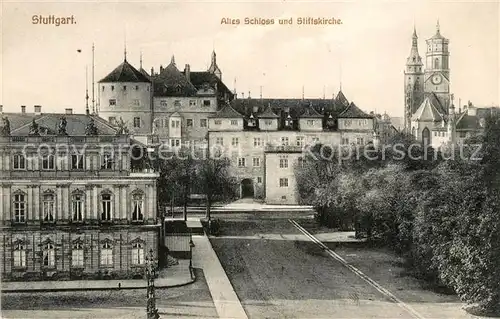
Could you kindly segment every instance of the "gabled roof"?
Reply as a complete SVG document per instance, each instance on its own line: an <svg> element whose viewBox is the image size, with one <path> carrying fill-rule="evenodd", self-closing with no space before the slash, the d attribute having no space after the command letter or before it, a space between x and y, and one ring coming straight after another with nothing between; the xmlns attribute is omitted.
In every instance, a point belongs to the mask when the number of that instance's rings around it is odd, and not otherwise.
<svg viewBox="0 0 500 319"><path fill-rule="evenodd" d="M135 68L125 60L117 67L110 73L105 77L99 81L100 83L113 82L144 82L148 83L151 82L149 78Z"/></svg>
<svg viewBox="0 0 500 319"><path fill-rule="evenodd" d="M223 108L218 111L217 113L210 116L208 117L213 118L243 118L243 115L236 111L229 103L225 104Z"/></svg>
<svg viewBox="0 0 500 319"><path fill-rule="evenodd" d="M118 132L113 126L103 119L95 115L47 113L42 115L33 115L28 122L20 126L16 127L11 126L11 135L16 136L24 136L29 134L32 121L35 120L39 127L49 135L53 134L57 134L61 117L65 118L67 123L66 126L66 131L69 136L81 136L86 135L86 128L91 118L93 119L99 135L114 135Z"/></svg>
<svg viewBox="0 0 500 319"><path fill-rule="evenodd" d="M338 118L372 118L374 117L368 114L367 114L360 109L352 102L351 102L349 106L343 112L339 114Z"/></svg>
<svg viewBox="0 0 500 319"><path fill-rule="evenodd" d="M345 108L349 106L349 103L347 99L341 90L340 90L336 97L335 98L335 102L336 106L343 107Z"/></svg>
<svg viewBox="0 0 500 319"><path fill-rule="evenodd" d="M436 107L432 100L430 96L425 96L424 100L412 117L412 120L428 121L432 121L436 122L444 120L443 119L443 117Z"/></svg>
<svg viewBox="0 0 500 319"><path fill-rule="evenodd" d="M314 109L312 105L308 106L310 107L306 107L304 113L303 113L299 116L302 118L323 118L323 115L319 113Z"/></svg>
<svg viewBox="0 0 500 319"><path fill-rule="evenodd" d="M206 82L213 88L217 88L217 90L223 93L227 94L232 98L233 94L221 80L217 76L213 74L208 71L190 71L190 81L196 88L201 89ZM182 73L185 74L185 71Z"/></svg>
<svg viewBox="0 0 500 319"><path fill-rule="evenodd" d="M146 70L141 67L139 70L139 72L143 74L145 76L150 80L151 80L151 76Z"/></svg>
<svg viewBox="0 0 500 319"><path fill-rule="evenodd" d="M267 107L266 107L262 113L258 114L258 118L279 118L279 116L272 111L270 103L269 103Z"/></svg>
<svg viewBox="0 0 500 319"><path fill-rule="evenodd" d="M153 78L154 86L154 92L155 96L194 96L197 90L193 84L188 80L184 74L177 69L174 59L172 59L172 62L157 75Z"/></svg>
<svg viewBox="0 0 500 319"><path fill-rule="evenodd" d="M480 123L480 118L477 116L468 115L466 111L461 114L460 113L456 122L456 130L477 130L481 128Z"/></svg>

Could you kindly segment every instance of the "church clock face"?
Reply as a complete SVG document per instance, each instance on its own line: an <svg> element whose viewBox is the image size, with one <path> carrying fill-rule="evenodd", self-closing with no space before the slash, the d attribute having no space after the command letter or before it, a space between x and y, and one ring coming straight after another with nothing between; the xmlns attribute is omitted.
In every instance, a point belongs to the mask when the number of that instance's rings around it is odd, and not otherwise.
<svg viewBox="0 0 500 319"><path fill-rule="evenodd" d="M441 75L437 74L436 74L432 76L432 80L431 78L433 84L437 85L441 83L442 82L442 78Z"/></svg>

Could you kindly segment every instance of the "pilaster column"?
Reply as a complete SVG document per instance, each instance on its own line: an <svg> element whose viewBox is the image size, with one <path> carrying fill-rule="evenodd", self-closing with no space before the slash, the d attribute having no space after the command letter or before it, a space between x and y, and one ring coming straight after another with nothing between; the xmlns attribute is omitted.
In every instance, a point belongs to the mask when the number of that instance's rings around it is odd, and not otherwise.
<svg viewBox="0 0 500 319"><path fill-rule="evenodd" d="M99 200L98 196L99 196L98 192L98 188L97 185L94 185L93 189L92 202L93 206L92 211L92 217L90 218L97 220L99 219L98 206Z"/></svg>
<svg viewBox="0 0 500 319"><path fill-rule="evenodd" d="M35 213L34 212L34 205L35 199L34 197L32 185L27 185L27 204L26 219L27 221L31 221L32 220Z"/></svg>
<svg viewBox="0 0 500 319"><path fill-rule="evenodd" d="M40 206L40 189L39 185L33 185L32 188L34 203L32 217L33 220L38 221L40 220L40 211L41 213Z"/></svg>
<svg viewBox="0 0 500 319"><path fill-rule="evenodd" d="M56 214L55 218L56 220L63 219L62 212L63 207L62 196L63 196L62 191L62 187L64 187L64 184L57 184L56 187L56 193L57 191L56 198Z"/></svg>
<svg viewBox="0 0 500 319"><path fill-rule="evenodd" d="M4 187L1 183L0 185L0 220L3 221L7 220L7 216L4 215L4 204L7 199L8 198L4 197ZM1 157L0 155L0 159L1 161Z"/></svg>
<svg viewBox="0 0 500 319"><path fill-rule="evenodd" d="M84 200L85 200L84 206L83 219L86 220L93 219L92 197L92 192L95 185L91 184L87 184L85 187L85 196Z"/></svg>
<svg viewBox="0 0 500 319"><path fill-rule="evenodd" d="M122 219L127 220L131 219L128 213L129 207L128 209L129 201L127 197L127 189L128 189L127 185L123 185L125 186L120 189L121 195L121 201Z"/></svg>

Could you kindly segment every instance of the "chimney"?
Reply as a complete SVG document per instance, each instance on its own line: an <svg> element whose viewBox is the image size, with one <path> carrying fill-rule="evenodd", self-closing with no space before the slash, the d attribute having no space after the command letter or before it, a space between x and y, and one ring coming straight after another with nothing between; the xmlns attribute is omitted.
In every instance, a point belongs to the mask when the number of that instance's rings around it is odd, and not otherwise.
<svg viewBox="0 0 500 319"><path fill-rule="evenodd" d="M21 105L21 113L26 113L26 106L25 105Z"/></svg>
<svg viewBox="0 0 500 319"><path fill-rule="evenodd" d="M160 74L163 70L163 67L164 66L160 65Z"/></svg>
<svg viewBox="0 0 500 319"><path fill-rule="evenodd" d="M244 92L240 93L242 94L242 98L244 98Z"/></svg>
<svg viewBox="0 0 500 319"><path fill-rule="evenodd" d="M151 67L151 76L154 76L154 69L155 68Z"/></svg>
<svg viewBox="0 0 500 319"><path fill-rule="evenodd" d="M37 114L41 114L41 105L34 105L34 113Z"/></svg>
<svg viewBox="0 0 500 319"><path fill-rule="evenodd" d="M188 81L190 81L190 65L188 64L185 65L185 71L184 69L185 75Z"/></svg>
<svg viewBox="0 0 500 319"><path fill-rule="evenodd" d="M3 113L3 105L0 105L0 113Z"/></svg>
<svg viewBox="0 0 500 319"><path fill-rule="evenodd" d="M65 114L69 115L73 114L73 112L72 108L66 108L65 110Z"/></svg>

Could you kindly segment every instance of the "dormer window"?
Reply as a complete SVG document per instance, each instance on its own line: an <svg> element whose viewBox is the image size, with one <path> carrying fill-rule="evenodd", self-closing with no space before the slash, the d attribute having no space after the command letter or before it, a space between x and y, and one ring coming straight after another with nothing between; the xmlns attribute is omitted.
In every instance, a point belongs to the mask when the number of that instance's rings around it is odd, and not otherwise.
<svg viewBox="0 0 500 319"><path fill-rule="evenodd" d="M254 114L250 115L250 117L248 121L248 126L251 127L255 127L256 125L256 121L253 115Z"/></svg>
<svg viewBox="0 0 500 319"><path fill-rule="evenodd" d="M293 122L293 121L290 115L288 115L285 121L285 126L290 127L292 126Z"/></svg>

